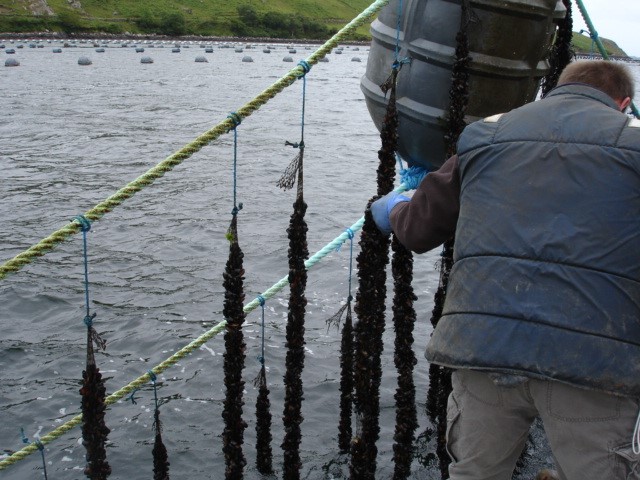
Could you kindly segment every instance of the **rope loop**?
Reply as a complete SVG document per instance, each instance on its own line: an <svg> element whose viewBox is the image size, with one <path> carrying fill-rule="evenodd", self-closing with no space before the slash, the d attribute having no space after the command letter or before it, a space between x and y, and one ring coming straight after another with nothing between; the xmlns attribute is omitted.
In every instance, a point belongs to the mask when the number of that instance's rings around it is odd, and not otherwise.
<svg viewBox="0 0 640 480"><path fill-rule="evenodd" d="M231 212L233 216L237 215L240 210L242 210L243 206L243 204L241 201L238 205L233 207L232 212Z"/></svg>
<svg viewBox="0 0 640 480"><path fill-rule="evenodd" d="M393 62L392 67L393 70L398 71L402 68L403 65L407 64L411 64L411 58L407 57L405 57L401 59L397 59Z"/></svg>
<svg viewBox="0 0 640 480"><path fill-rule="evenodd" d="M76 221L80 224L82 233L83 232L88 232L91 228L91 222L83 215L78 215L74 217L71 221L75 220Z"/></svg>
<svg viewBox="0 0 640 480"><path fill-rule="evenodd" d="M261 295L258 295L257 299L260 305L261 306L263 307L264 306L266 302L265 298Z"/></svg>
<svg viewBox="0 0 640 480"><path fill-rule="evenodd" d="M303 71L303 73L299 75L298 74L298 78L301 78L305 76L311 70L311 66L308 62L304 60L300 60L298 64L298 66L302 67Z"/></svg>
<svg viewBox="0 0 640 480"><path fill-rule="evenodd" d="M84 322L87 327L88 328L92 328L93 324L93 320L96 316L97 314L95 311L94 313L90 315L86 315L84 319Z"/></svg>
<svg viewBox="0 0 640 480"><path fill-rule="evenodd" d="M415 165L405 169L403 167L400 171L400 177L401 183L405 185L406 189L409 190L417 189L420 184L427 174L428 173L426 169L422 167Z"/></svg>
<svg viewBox="0 0 640 480"><path fill-rule="evenodd" d="M354 231L351 228L347 228L346 231L348 235L348 237L351 241L353 239L355 235Z"/></svg>
<svg viewBox="0 0 640 480"><path fill-rule="evenodd" d="M241 124L242 120L242 118L235 112L230 112L230 114L226 117L230 119L231 119L234 125L234 129Z"/></svg>

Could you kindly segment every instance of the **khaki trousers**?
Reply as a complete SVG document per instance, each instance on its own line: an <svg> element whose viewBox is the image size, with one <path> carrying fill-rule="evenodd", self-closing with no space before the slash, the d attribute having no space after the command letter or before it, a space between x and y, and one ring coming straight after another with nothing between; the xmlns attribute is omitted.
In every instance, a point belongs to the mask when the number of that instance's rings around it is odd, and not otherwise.
<svg viewBox="0 0 640 480"><path fill-rule="evenodd" d="M517 460L523 450L530 427L536 416L541 417L555 460L557 472L563 480L617 480L640 479L640 456L633 454L631 443L634 428L640 405L636 400L570 386L559 382L531 379L515 386L497 386L486 373L466 369L454 372L452 377L453 391L449 397L447 411L447 446L452 462L449 468L450 480L510 480Z"/></svg>

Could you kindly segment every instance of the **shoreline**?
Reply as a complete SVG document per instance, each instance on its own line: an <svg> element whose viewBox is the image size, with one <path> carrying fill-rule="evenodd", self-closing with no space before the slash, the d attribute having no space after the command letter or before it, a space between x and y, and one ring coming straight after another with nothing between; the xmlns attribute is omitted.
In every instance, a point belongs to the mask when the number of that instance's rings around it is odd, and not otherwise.
<svg viewBox="0 0 640 480"><path fill-rule="evenodd" d="M177 43L186 41L220 43L259 43L282 44L323 44L328 40L304 39L277 38L267 37L240 37L218 36L200 36L196 35L172 36L153 34L134 34L130 33L116 34L92 32L93 33L72 33L68 34L59 32L28 32L24 33L10 32L0 32L0 38L5 39L31 39L35 38L55 40L130 40L137 41L146 40L175 42ZM342 42L341 44L348 45L365 46L370 45L371 41L360 41L355 40Z"/></svg>

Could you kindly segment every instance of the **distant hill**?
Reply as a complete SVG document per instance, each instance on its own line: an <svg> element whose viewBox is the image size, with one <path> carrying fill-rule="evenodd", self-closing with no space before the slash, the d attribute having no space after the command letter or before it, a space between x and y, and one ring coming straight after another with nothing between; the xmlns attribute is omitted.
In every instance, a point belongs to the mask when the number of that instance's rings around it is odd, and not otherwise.
<svg viewBox="0 0 640 480"><path fill-rule="evenodd" d="M176 36L186 35L289 38L294 39L326 39L371 4L371 0L0 0L0 32L53 32L72 33L149 34ZM577 53L590 53L592 49L590 38L574 32L573 45ZM626 56L625 52L612 41L601 38L610 55ZM369 27L365 25L354 34L352 40L370 40Z"/></svg>

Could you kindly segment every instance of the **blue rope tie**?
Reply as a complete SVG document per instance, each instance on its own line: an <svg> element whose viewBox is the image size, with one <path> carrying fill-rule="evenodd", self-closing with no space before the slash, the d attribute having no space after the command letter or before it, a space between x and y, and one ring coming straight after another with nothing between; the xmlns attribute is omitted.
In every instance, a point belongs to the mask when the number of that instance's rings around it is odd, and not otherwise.
<svg viewBox="0 0 640 480"><path fill-rule="evenodd" d="M137 405L137 400L135 396L135 392L136 394L138 390L138 388L137 388L132 391L132 392L126 399L126 401L131 401L132 405Z"/></svg>
<svg viewBox="0 0 640 480"><path fill-rule="evenodd" d="M157 382L156 384L157 377L155 373L151 370L149 370L148 373L153 386L154 391L154 395L155 409L157 410L159 406L158 402L157 391Z"/></svg>
<svg viewBox="0 0 640 480"><path fill-rule="evenodd" d="M300 60L298 64L298 66L302 67L303 71L303 73L299 75L298 74L298 78L301 78L305 76L311 70L311 66L308 62L304 60Z"/></svg>
<svg viewBox="0 0 640 480"><path fill-rule="evenodd" d="M48 480L46 465L45 456L45 450L44 445L39 438L35 438L37 439L33 442L41 453L42 460L45 480ZM30 443L25 435L23 427L21 430L21 435L23 444L28 444Z"/></svg>
<svg viewBox="0 0 640 480"><path fill-rule="evenodd" d="M399 60L400 45L400 41L401 23L403 7L403 1L399 0L398 5L397 13L396 36L396 40L394 54L394 61L391 67L395 70L400 70L403 64L410 63L410 57L405 57Z"/></svg>
<svg viewBox="0 0 640 480"><path fill-rule="evenodd" d="M347 228L347 232L349 237L350 243L350 253L349 266L348 289L348 295L347 302L349 303L353 300L352 293L352 282L353 260L353 245L354 233L351 228Z"/></svg>
<svg viewBox="0 0 640 480"><path fill-rule="evenodd" d="M233 129L234 135L233 165L233 204L232 215L235 216L243 207L242 203L237 204L237 128L241 123L241 118L236 112L231 112L227 117L233 121L234 125Z"/></svg>
<svg viewBox="0 0 640 480"><path fill-rule="evenodd" d="M258 295L257 299L261 307L261 355L257 357L258 360L263 366L265 362L265 311L264 307L266 302L265 298L261 295Z"/></svg>
<svg viewBox="0 0 640 480"><path fill-rule="evenodd" d="M425 168L415 165L404 169L404 168L400 170L400 179L401 183L405 185L408 190L412 190L418 188L418 187L427 174L428 172Z"/></svg>
<svg viewBox="0 0 640 480"><path fill-rule="evenodd" d="M82 215L77 215L71 221L76 221L80 224L83 234L83 252L84 262L85 296L86 314L84 320L85 325L90 329L96 314L90 315L89 292L88 267L87 238L87 233L91 228L91 223L87 218Z"/></svg>

